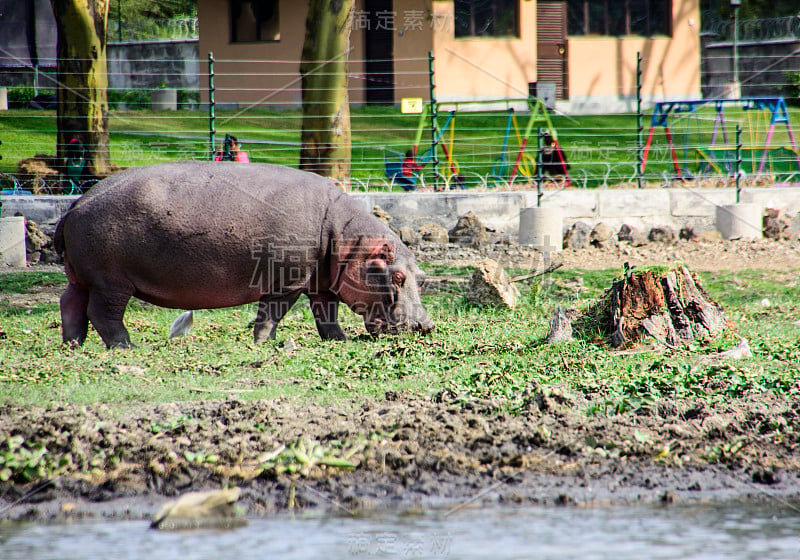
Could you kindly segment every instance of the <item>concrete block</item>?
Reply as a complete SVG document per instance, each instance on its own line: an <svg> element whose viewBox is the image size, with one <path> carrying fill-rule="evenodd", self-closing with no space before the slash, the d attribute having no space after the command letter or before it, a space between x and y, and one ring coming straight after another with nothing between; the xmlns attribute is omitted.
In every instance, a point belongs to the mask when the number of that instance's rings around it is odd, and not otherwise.
<svg viewBox="0 0 800 560"><path fill-rule="evenodd" d="M726 189L669 189L671 202L670 205L672 216L679 217L714 217L718 206L735 202L735 189L724 188Z"/></svg>
<svg viewBox="0 0 800 560"><path fill-rule="evenodd" d="M651 189L631 190L608 190L598 191L599 201L599 217L603 222L608 218L638 217L651 216L664 216L669 217L670 209L670 194L666 189L656 190Z"/></svg>
<svg viewBox="0 0 800 560"><path fill-rule="evenodd" d="M725 240L735 239L762 239L762 212L763 208L757 203L740 203L717 207L716 214L717 229Z"/></svg>
<svg viewBox="0 0 800 560"><path fill-rule="evenodd" d="M6 218L0 218L0 265L6 265L18 267L22 267L26 266L26 240L25 217L8 217Z"/></svg>
<svg viewBox="0 0 800 560"><path fill-rule="evenodd" d="M598 215L598 196L601 191L593 190L559 190L557 191L544 191L542 199L542 207L559 209L565 219L596 219ZM523 207L537 207L537 192L532 192L519 193L524 195Z"/></svg>
<svg viewBox="0 0 800 560"><path fill-rule="evenodd" d="M773 187L766 189L745 189L741 194L741 202L751 202L759 204L762 208L770 208L781 209L787 212L792 213L800 212L800 190L795 187Z"/></svg>
<svg viewBox="0 0 800 560"><path fill-rule="evenodd" d="M3 196L2 217L13 217L19 212L28 220L32 220L41 225L55 225L66 212L78 196L46 195L11 195Z"/></svg>

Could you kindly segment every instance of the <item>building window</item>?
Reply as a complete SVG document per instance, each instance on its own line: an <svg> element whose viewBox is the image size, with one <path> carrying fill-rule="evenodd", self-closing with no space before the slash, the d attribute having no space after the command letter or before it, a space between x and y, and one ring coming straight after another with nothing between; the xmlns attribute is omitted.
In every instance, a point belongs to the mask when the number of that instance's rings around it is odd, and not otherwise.
<svg viewBox="0 0 800 560"><path fill-rule="evenodd" d="M672 0L568 0L568 35L604 35L609 36L638 35L647 37L655 35L672 35Z"/></svg>
<svg viewBox="0 0 800 560"><path fill-rule="evenodd" d="M280 40L279 9L279 0L230 0L231 43L243 42L276 41Z"/></svg>
<svg viewBox="0 0 800 560"><path fill-rule="evenodd" d="M519 0L454 0L455 37L496 37L519 36Z"/></svg>

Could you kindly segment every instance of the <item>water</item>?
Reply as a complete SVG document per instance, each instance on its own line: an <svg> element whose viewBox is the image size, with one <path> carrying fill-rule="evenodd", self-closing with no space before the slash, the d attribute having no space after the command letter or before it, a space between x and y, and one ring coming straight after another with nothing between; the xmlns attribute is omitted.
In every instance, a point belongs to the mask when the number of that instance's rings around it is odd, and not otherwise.
<svg viewBox="0 0 800 560"><path fill-rule="evenodd" d="M0 525L0 557L4 560L96 560L149 558L163 560L278 558L282 560L394 558L457 559L590 559L776 560L800 558L800 509L787 506L739 506L730 504L721 506L626 507L587 509L572 508L498 507L457 511L448 515L443 510L413 515L385 514L362 518L321 516L261 518L251 519L248 526L230 531L157 532L149 529L146 521L94 521L52 525Z"/></svg>

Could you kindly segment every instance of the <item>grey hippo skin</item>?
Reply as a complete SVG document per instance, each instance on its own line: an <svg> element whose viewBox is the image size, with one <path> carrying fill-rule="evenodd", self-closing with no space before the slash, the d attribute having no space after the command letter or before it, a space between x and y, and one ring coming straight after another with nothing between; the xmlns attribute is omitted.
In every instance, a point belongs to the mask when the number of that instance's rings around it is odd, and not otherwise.
<svg viewBox="0 0 800 560"><path fill-rule="evenodd" d="M390 229L327 179L311 173L275 165L216 162L180 162L131 169L101 181L74 203L56 227L55 246L64 256L69 285L60 299L63 341L82 345L87 335L89 320L108 347L132 346L122 319L131 296L159 306L180 309L223 308L259 301L254 333L256 344L275 337L276 326L302 293L308 296L319 335L324 339L345 339L336 317L340 300L364 318L366 329L372 334L433 330L432 324L421 304L418 285L424 278L412 253Z"/></svg>

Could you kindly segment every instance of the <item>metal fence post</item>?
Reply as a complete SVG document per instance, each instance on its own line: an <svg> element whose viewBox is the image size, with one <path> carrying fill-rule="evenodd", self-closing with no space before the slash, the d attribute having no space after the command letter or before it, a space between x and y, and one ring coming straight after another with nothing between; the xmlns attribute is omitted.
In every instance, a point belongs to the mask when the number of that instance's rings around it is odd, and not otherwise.
<svg viewBox="0 0 800 560"><path fill-rule="evenodd" d="M215 126L215 101L214 94L215 90L214 81L214 61L213 52L209 52L208 56L209 74L209 131L210 159L213 160L215 153L215 135L216 131Z"/></svg>
<svg viewBox="0 0 800 560"><path fill-rule="evenodd" d="M737 124L736 131L736 151L735 174L736 196L736 203L738 204L740 200L741 187L740 180L742 157L741 151L742 151L741 133L742 133L741 125Z"/></svg>
<svg viewBox="0 0 800 560"><path fill-rule="evenodd" d="M543 136L542 128L537 128L537 145L536 168L537 201L537 207L541 207L541 201L543 196L542 189L543 176L542 173L542 158Z"/></svg>
<svg viewBox="0 0 800 560"><path fill-rule="evenodd" d="M433 51L429 51L428 60L429 58L429 83L431 118L431 150L434 175L434 186L438 185L439 180L438 165L439 167L438 150L438 111L435 94L434 65L434 56Z"/></svg>
<svg viewBox="0 0 800 560"><path fill-rule="evenodd" d="M643 131L642 96L642 85L641 81L642 75L642 58L640 50L637 54L636 81L637 113L637 184L638 188L643 188L643 164L643 156L642 135Z"/></svg>

